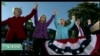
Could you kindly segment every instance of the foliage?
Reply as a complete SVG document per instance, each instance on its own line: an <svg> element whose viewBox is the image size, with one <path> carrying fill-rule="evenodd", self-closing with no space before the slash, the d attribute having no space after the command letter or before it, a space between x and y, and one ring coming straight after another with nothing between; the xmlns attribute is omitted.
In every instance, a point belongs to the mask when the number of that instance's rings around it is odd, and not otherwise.
<svg viewBox="0 0 100 56"><path fill-rule="evenodd" d="M73 8L68 11L70 20L71 18L71 17L73 14L77 16L75 17L81 19L82 22L83 20L82 25L83 23L85 27L87 23L87 19L91 19L93 24L98 21L99 18L100 20L100 9L97 5L97 4L85 2L83 3L81 3L77 5L77 6Z"/></svg>

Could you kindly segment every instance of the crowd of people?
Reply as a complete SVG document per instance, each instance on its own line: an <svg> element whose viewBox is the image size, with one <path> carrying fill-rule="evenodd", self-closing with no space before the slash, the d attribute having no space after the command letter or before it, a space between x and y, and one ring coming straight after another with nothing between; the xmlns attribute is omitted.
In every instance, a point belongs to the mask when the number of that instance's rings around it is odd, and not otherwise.
<svg viewBox="0 0 100 56"><path fill-rule="evenodd" d="M71 20L65 20L61 18L59 20L57 17L57 12L59 11L55 10L54 9L53 13L48 21L45 20L47 19L46 15L41 15L38 20L38 4L36 3L35 2L34 7L31 12L31 13L26 16L21 16L22 12L21 8L13 8L13 15L15 16L10 17L6 20L1 22L2 25L8 25L9 28L6 35L6 43L11 43L14 39L20 43L24 42L22 41L26 39L26 34L25 34L23 25L24 23L25 22L30 19L34 16L35 31L34 31L32 36L33 38L33 48L34 50L33 55L40 55L38 54L42 55L46 55L44 53L46 52L44 48L44 47L43 43L48 40L48 36L49 37L47 33L47 28L54 19L54 23L56 27L56 35L55 40L59 40L68 39L70 37L69 34L74 34L73 38L74 36L74 38L77 37L87 36L91 34L90 29L88 29L92 26L91 21L91 19L89 19L87 20L88 24L87 23L88 27L87 26L88 31L85 30L87 29L83 29L85 28L81 25L81 22L84 22L82 21L74 15L72 15ZM87 35L86 31L87 32L89 33ZM16 36L16 38L13 37Z"/></svg>

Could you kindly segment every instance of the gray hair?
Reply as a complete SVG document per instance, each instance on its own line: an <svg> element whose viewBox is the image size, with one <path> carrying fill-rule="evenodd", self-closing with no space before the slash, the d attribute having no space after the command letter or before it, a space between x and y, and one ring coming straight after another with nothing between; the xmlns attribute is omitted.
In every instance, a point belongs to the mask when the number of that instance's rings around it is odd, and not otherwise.
<svg viewBox="0 0 100 56"><path fill-rule="evenodd" d="M22 9L18 7L14 7L12 10L13 13L15 9L19 11L21 16L22 12Z"/></svg>

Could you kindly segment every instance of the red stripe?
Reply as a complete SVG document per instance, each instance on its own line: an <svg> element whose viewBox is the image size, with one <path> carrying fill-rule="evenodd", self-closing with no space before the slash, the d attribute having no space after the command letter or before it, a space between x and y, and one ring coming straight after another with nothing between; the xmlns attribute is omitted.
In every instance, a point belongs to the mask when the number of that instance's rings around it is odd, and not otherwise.
<svg viewBox="0 0 100 56"><path fill-rule="evenodd" d="M96 35L97 39L96 44L94 49L91 53L90 55L94 55L98 50L100 47L100 34L98 34Z"/></svg>
<svg viewBox="0 0 100 56"><path fill-rule="evenodd" d="M62 43L65 44L66 42L75 43L80 39L87 38L84 36L79 37L71 38L67 39L57 40L57 41Z"/></svg>

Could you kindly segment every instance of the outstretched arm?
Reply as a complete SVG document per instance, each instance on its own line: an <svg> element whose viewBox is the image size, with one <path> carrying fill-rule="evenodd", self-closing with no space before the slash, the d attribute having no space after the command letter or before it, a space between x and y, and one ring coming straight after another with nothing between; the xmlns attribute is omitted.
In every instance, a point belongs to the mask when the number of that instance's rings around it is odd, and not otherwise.
<svg viewBox="0 0 100 56"><path fill-rule="evenodd" d="M74 25L75 21L75 16L72 16L71 24L67 26L67 29L71 29Z"/></svg>
<svg viewBox="0 0 100 56"><path fill-rule="evenodd" d="M55 28L56 27L58 26L58 22L57 15L56 15L54 19ZM57 11L55 11L56 13L57 14Z"/></svg>
<svg viewBox="0 0 100 56"><path fill-rule="evenodd" d="M30 13L26 16L25 17L24 22L32 18L34 14L35 15L36 14L38 5L35 3L34 7L31 12L32 13Z"/></svg>
<svg viewBox="0 0 100 56"><path fill-rule="evenodd" d="M52 15L48 22L46 24L47 28L49 26L55 16L56 15Z"/></svg>
<svg viewBox="0 0 100 56"><path fill-rule="evenodd" d="M38 11L36 11L36 14L34 16L35 25L37 25L38 21Z"/></svg>
<svg viewBox="0 0 100 56"><path fill-rule="evenodd" d="M9 17L8 19L1 22L1 25L5 25L8 24L9 20Z"/></svg>
<svg viewBox="0 0 100 56"><path fill-rule="evenodd" d="M55 10L53 13L53 14L49 20L46 24L47 28L49 25L52 21L56 14Z"/></svg>

